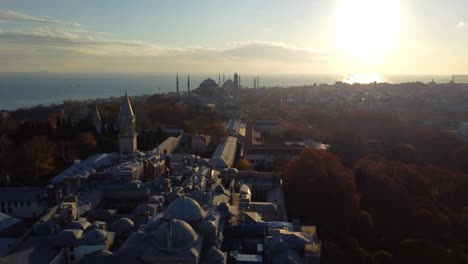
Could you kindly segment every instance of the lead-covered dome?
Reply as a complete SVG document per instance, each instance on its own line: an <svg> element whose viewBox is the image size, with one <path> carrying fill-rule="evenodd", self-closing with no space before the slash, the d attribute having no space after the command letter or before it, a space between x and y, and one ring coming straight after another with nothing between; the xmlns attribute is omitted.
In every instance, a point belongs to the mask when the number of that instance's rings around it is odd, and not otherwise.
<svg viewBox="0 0 468 264"><path fill-rule="evenodd" d="M164 214L164 216L167 220L174 219L182 220L188 222L196 222L202 220L204 213L203 209L200 206L197 201L191 198L187 197L180 197L175 200L169 205Z"/></svg>
<svg viewBox="0 0 468 264"><path fill-rule="evenodd" d="M193 247L198 238L198 235L188 223L180 220L173 219L163 222L152 234L155 242L159 249L169 251L176 251L186 249Z"/></svg>

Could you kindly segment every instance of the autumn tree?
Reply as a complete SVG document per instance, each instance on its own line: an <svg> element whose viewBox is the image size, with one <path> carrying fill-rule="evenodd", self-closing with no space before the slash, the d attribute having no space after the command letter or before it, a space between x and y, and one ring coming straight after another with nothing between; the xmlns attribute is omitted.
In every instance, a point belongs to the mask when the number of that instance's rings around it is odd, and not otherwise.
<svg viewBox="0 0 468 264"><path fill-rule="evenodd" d="M242 171L249 170L251 167L251 162L248 160L244 158L240 159L237 163L237 169Z"/></svg>
<svg viewBox="0 0 468 264"><path fill-rule="evenodd" d="M28 142L24 143L21 147L21 151L24 162L25 173L32 175L32 180L37 183L40 177L46 175L52 172L55 168L55 144L49 141L46 136L36 136Z"/></svg>
<svg viewBox="0 0 468 264"><path fill-rule="evenodd" d="M12 161L12 154L14 146L13 142L11 141L7 135L1 135L0 138L0 168L1 166L0 173L0 182L7 182L7 175L9 175L9 166Z"/></svg>
<svg viewBox="0 0 468 264"><path fill-rule="evenodd" d="M317 225L319 230L322 234L334 236L344 232L348 232L351 224L358 212L359 202L352 172L344 166L338 157L327 151L319 150L305 149L298 157L290 161L287 168L284 183L284 189L291 216L303 219L306 224Z"/></svg>

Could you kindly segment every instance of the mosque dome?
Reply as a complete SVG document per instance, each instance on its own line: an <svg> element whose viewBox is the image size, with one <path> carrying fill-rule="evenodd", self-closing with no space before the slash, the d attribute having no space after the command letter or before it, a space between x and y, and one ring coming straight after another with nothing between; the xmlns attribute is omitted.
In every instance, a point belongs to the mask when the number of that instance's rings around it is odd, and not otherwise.
<svg viewBox="0 0 468 264"><path fill-rule="evenodd" d="M214 247L212 247L208 249L204 255L204 263L211 264L220 264L225 263L225 257L223 252L218 249Z"/></svg>
<svg viewBox="0 0 468 264"><path fill-rule="evenodd" d="M129 233L132 231L134 224L134 223L131 219L124 217L116 220L112 225L112 229L116 232L120 234L124 234Z"/></svg>
<svg viewBox="0 0 468 264"><path fill-rule="evenodd" d="M159 249L169 251L176 251L191 248L195 243L198 238L198 235L188 223L180 220L173 219L163 222L152 234L155 242Z"/></svg>
<svg viewBox="0 0 468 264"><path fill-rule="evenodd" d="M204 212L198 203L198 202L191 198L187 197L180 197L175 200L169 205L164 214L164 217L168 220L173 218L175 219L182 220L188 222L193 222L200 221L203 217Z"/></svg>
<svg viewBox="0 0 468 264"><path fill-rule="evenodd" d="M209 78L201 82L199 86L202 87L218 87L218 85L213 79Z"/></svg>
<svg viewBox="0 0 468 264"><path fill-rule="evenodd" d="M203 96L213 96L217 95L219 89L219 85L213 80L209 78L205 80L204 80L195 91L199 94Z"/></svg>

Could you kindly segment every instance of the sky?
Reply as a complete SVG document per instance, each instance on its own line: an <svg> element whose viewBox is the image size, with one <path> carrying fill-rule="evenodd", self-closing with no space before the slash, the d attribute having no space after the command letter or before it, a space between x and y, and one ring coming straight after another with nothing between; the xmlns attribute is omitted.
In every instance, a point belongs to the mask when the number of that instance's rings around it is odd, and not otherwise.
<svg viewBox="0 0 468 264"><path fill-rule="evenodd" d="M55 0L28 1L14 0L0 0L0 72L35 72L42 71L57 72L102 73L211 72L276 73L321 74L468 74L468 0L459 0L239 0L235 1L221 0L160 0L156 1L146 0L133 1L123 0Z"/></svg>

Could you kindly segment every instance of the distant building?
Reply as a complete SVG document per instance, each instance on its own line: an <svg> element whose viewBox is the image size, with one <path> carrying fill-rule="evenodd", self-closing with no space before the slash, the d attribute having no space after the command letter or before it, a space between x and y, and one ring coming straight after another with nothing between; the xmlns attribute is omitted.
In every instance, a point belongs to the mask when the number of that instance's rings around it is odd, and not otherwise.
<svg viewBox="0 0 468 264"><path fill-rule="evenodd" d="M1 212L8 215L12 217L23 219L33 218L37 218L44 214L48 208L47 199L47 194L45 189L43 188L27 187L29 188L2 188L0 191L0 200Z"/></svg>
<svg viewBox="0 0 468 264"><path fill-rule="evenodd" d="M270 119L266 120L257 120L255 123L256 129L263 133L272 133L278 129L279 129L279 121L275 119Z"/></svg>
<svg viewBox="0 0 468 264"><path fill-rule="evenodd" d="M252 169L269 168L273 167L277 162L283 161L287 161L299 155L305 147L301 145L291 146L279 146L257 145L253 145L244 150L244 158L250 161Z"/></svg>
<svg viewBox="0 0 468 264"><path fill-rule="evenodd" d="M136 152L137 148L137 144L136 121L136 117L133 112L131 104L129 98L125 92L125 96L121 104L120 111L118 119L119 123L119 138L120 152L123 154L131 154Z"/></svg>
<svg viewBox="0 0 468 264"><path fill-rule="evenodd" d="M192 136L192 142L191 147L192 145L192 150L196 152L205 152L206 150L206 148L210 142L211 138L210 136L201 134L196 134Z"/></svg>
<svg viewBox="0 0 468 264"><path fill-rule="evenodd" d="M229 136L224 142L219 145L218 146L213 155L211 159L211 163L214 168L218 169L229 168L233 166L236 153L237 149L237 137L233 137Z"/></svg>

